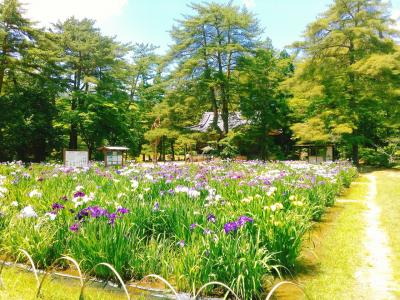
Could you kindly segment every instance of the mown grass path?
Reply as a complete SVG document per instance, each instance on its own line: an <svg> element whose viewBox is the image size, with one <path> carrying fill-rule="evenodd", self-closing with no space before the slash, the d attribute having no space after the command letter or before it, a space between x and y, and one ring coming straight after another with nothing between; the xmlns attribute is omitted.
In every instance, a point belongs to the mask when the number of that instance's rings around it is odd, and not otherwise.
<svg viewBox="0 0 400 300"><path fill-rule="evenodd" d="M381 214L380 221L382 228L386 233L388 237L388 244L391 249L390 262L393 273L393 281L388 285L392 294L394 294L395 299L400 299L400 226L399 222L400 214L400 171L390 170L392 171L379 171L374 173L377 180L377 191L376 202L381 208Z"/></svg>
<svg viewBox="0 0 400 300"><path fill-rule="evenodd" d="M303 258L296 276L295 281L302 285L309 299L348 299L383 300L400 299L400 228L399 224L400 210L400 172L386 170L362 174L338 200L335 206L328 211L322 222L316 225L305 248ZM294 300L305 298L294 288L287 287L278 292L276 299Z"/></svg>
<svg viewBox="0 0 400 300"><path fill-rule="evenodd" d="M368 192L366 202L367 208L363 216L366 222L365 235L363 243L365 251L365 255L362 266L356 273L356 278L361 291L361 296L365 299L395 299L393 292L395 288L393 273L391 264L392 250L389 244L387 232L383 229L381 224L382 210L376 199L378 194L377 183L377 176L374 174L368 174ZM385 190L380 190L379 193L385 193ZM388 197L388 201L392 200Z"/></svg>

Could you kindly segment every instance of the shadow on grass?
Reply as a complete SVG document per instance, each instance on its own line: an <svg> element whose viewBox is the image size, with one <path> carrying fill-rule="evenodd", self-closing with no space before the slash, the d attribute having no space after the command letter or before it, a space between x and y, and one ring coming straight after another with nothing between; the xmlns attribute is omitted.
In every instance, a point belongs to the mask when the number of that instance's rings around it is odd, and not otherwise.
<svg viewBox="0 0 400 300"><path fill-rule="evenodd" d="M364 174L371 173L377 171L389 171L400 172L400 165L396 165L398 166L389 167L385 167L367 166L360 166L358 167L358 171L360 174Z"/></svg>

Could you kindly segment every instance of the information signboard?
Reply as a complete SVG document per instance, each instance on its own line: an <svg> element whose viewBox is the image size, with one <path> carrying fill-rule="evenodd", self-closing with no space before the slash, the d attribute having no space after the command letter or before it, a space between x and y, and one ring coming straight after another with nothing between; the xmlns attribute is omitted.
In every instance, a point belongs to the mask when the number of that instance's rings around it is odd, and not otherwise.
<svg viewBox="0 0 400 300"><path fill-rule="evenodd" d="M88 151L64 150L64 165L70 167L84 167L88 166L89 159L88 155Z"/></svg>
<svg viewBox="0 0 400 300"><path fill-rule="evenodd" d="M114 151L111 151L107 152L107 165L111 166L112 165L122 165L122 152Z"/></svg>

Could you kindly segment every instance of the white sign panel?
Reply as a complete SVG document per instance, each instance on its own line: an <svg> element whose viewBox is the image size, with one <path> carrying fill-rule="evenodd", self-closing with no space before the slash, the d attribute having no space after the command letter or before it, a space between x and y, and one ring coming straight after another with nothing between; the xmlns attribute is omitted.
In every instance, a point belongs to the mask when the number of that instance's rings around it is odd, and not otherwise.
<svg viewBox="0 0 400 300"><path fill-rule="evenodd" d="M113 152L107 152L107 165L122 165L122 153L120 153L116 151L111 151Z"/></svg>
<svg viewBox="0 0 400 300"><path fill-rule="evenodd" d="M89 162L88 155L88 151L76 151L66 150L64 154L64 165L70 167L84 167L88 166L88 160Z"/></svg>

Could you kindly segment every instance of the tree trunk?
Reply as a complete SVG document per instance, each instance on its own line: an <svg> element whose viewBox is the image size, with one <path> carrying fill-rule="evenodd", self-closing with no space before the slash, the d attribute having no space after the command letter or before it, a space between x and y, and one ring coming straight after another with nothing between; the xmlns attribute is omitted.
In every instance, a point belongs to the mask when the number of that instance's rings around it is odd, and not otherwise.
<svg viewBox="0 0 400 300"><path fill-rule="evenodd" d="M175 161L175 156L174 145L174 141L171 141L171 145L170 143L171 149L171 160L174 161Z"/></svg>
<svg viewBox="0 0 400 300"><path fill-rule="evenodd" d="M223 122L223 131L225 135L227 134L229 130L229 126L228 122L229 116L228 106L229 100L229 96L227 92L227 87L223 68L222 57L222 53L218 49L217 55L218 71L219 75L221 94L222 110L221 115ZM222 49L222 45L221 40L222 40L221 35L219 28L217 28L218 44Z"/></svg>
<svg viewBox="0 0 400 300"><path fill-rule="evenodd" d="M222 102L222 111L221 115L223 122L224 132L225 136L228 132L229 130L229 116L228 105L228 101L226 98L226 94Z"/></svg>
<svg viewBox="0 0 400 300"><path fill-rule="evenodd" d="M70 125L70 135L69 146L70 150L76 150L78 147L78 124L73 120ZM79 52L79 64L77 72L75 72L74 77L74 91L76 92L80 90L81 78L82 72L81 65L82 55L81 57L81 52ZM74 112L78 107L79 103L79 99L73 98L71 102L71 111ZM73 95L74 97L77 95Z"/></svg>
<svg viewBox="0 0 400 300"><path fill-rule="evenodd" d="M212 106L213 116L213 121L211 127L215 130L220 134L221 134L221 130L218 125L218 117L219 119L218 110L218 106L214 87L210 86L209 87L210 97ZM203 38L203 57L205 65L205 74L206 84L209 84L209 81L211 81L211 71L208 62L207 45L208 45L207 41L206 32L204 25L203 26L203 32L202 30Z"/></svg>
<svg viewBox="0 0 400 300"><path fill-rule="evenodd" d="M69 150L76 150L78 148L77 137L77 125L72 123L70 126L70 133L69 146Z"/></svg>
<svg viewBox="0 0 400 300"><path fill-rule="evenodd" d="M70 129L69 146L69 150L76 150L78 146L78 126L75 121L72 121L70 125ZM71 111L75 111L77 107L76 103L76 99L72 99L71 106Z"/></svg>
<svg viewBox="0 0 400 300"><path fill-rule="evenodd" d="M88 160L91 161L92 159L92 158L94 147L95 146L92 145L88 146Z"/></svg>
<svg viewBox="0 0 400 300"><path fill-rule="evenodd" d="M261 148L262 160L265 161L266 161L267 155L267 150L266 152L267 144L267 128L266 124L264 124L262 125L261 134L261 144L262 150Z"/></svg>
<svg viewBox="0 0 400 300"><path fill-rule="evenodd" d="M223 122L223 131L225 135L228 133L229 129L228 118L229 120L228 101L229 103L228 96L226 90L225 78L224 77L222 64L221 55L219 52L217 56L219 72L221 83L220 82L221 96L222 108L221 115Z"/></svg>
<svg viewBox="0 0 400 300"><path fill-rule="evenodd" d="M166 149L165 145L166 147L165 143L165 139L163 136L161 139L161 160L165 162L165 147Z"/></svg>
<svg viewBox="0 0 400 300"><path fill-rule="evenodd" d="M358 143L354 143L352 146L352 159L353 163L357 166L359 165L359 147Z"/></svg>
<svg viewBox="0 0 400 300"><path fill-rule="evenodd" d="M5 66L1 66L0 69L0 96L2 92L2 90L4 80L5 70Z"/></svg>
<svg viewBox="0 0 400 300"><path fill-rule="evenodd" d="M40 136L38 141L37 139L35 143L33 146L33 155L34 159L32 159L36 162L41 162L45 160L46 156L46 144L45 140L41 137Z"/></svg>
<svg viewBox="0 0 400 300"><path fill-rule="evenodd" d="M213 117L212 128L216 130L219 134L221 134L221 130L218 124L219 115L217 102L215 94L215 91L213 87L210 87L210 93L212 104Z"/></svg>
<svg viewBox="0 0 400 300"><path fill-rule="evenodd" d="M2 50L2 59L0 69L0 96L2 91L4 79L7 62L7 42L8 34L5 34L3 41Z"/></svg>

